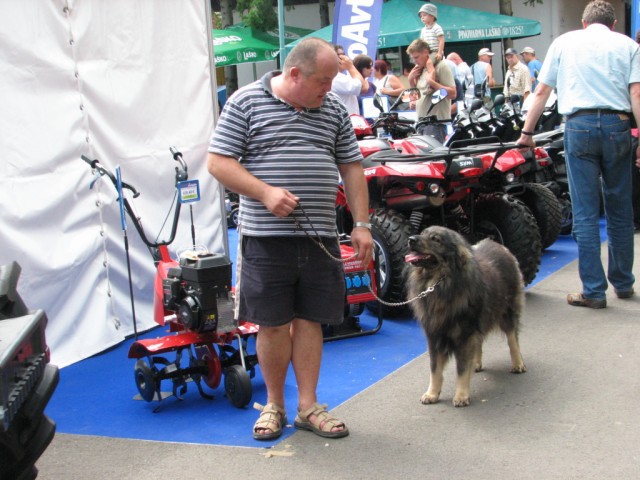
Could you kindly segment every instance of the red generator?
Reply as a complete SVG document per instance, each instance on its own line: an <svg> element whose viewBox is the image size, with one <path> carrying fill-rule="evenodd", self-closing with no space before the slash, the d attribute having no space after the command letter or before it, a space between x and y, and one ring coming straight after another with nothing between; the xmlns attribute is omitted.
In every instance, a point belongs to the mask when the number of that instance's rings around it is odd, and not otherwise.
<svg viewBox="0 0 640 480"><path fill-rule="evenodd" d="M354 250L349 241L348 237L344 236L341 240L341 254L344 264L346 293L344 319L342 325L330 326L324 326L323 330L325 342L334 340L374 334L380 330L383 322L382 309L377 308L377 323L373 328L365 329L360 324L359 317L363 312L366 304L373 304L377 307L377 286L379 283L377 263L374 259L366 269L357 259L353 258Z"/></svg>

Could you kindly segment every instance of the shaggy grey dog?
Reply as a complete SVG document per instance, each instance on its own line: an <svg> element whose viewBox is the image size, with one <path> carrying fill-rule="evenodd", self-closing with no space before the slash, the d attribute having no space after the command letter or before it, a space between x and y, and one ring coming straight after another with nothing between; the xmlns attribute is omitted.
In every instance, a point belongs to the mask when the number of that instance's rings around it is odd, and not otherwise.
<svg viewBox="0 0 640 480"><path fill-rule="evenodd" d="M431 286L436 285L432 292L411 303L411 308L425 331L430 359L430 380L428 389L421 398L422 404L436 403L439 399L443 382L443 371L450 356L455 356L457 367L456 389L452 404L457 407L469 406L471 373L482 369L482 343L488 333L499 328L506 334L511 356L512 373L524 373L526 369L520 350L518 338L519 323L524 297L522 276L516 259L505 247L487 238L472 246L459 233L443 227L433 226L408 239L410 252L404 259L409 264L407 298L414 298Z"/></svg>

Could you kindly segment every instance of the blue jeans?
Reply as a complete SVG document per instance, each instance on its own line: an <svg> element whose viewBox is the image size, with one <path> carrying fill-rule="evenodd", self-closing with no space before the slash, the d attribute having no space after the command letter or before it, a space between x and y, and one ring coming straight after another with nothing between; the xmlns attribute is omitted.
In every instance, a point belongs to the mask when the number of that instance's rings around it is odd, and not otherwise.
<svg viewBox="0 0 640 480"><path fill-rule="evenodd" d="M579 273L583 286L583 295L590 299L606 299L607 278L617 291L630 291L635 281L632 271L634 255L634 236L631 175L632 171L630 120L618 114L601 113L573 117L566 122L564 142L573 215L573 229L572 234L578 245ZM599 231L600 201L600 176L602 183L608 241L608 269L605 275L601 259L601 241Z"/></svg>

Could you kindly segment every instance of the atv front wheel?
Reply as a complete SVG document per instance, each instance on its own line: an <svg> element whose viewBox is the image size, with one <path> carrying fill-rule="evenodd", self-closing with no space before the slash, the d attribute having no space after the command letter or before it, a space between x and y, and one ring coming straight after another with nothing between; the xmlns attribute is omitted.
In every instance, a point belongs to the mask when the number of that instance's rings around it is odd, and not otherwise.
<svg viewBox="0 0 640 480"><path fill-rule="evenodd" d="M404 257L409 252L408 243L409 237L414 234L414 229L407 219L396 212L378 209L370 217L375 252L377 256L379 267L379 275L378 296L386 302L397 303L405 300L405 291L403 277L405 265ZM377 302L373 308L381 308L384 316L389 318L407 315L409 311L408 306L396 307L388 306Z"/></svg>
<svg viewBox="0 0 640 480"><path fill-rule="evenodd" d="M526 286L532 282L536 275L540 264L542 252L539 229L535 219L530 211L524 203L508 195L496 195L481 196L477 201L475 207L475 227L476 239L489 238L507 247L517 259Z"/></svg>

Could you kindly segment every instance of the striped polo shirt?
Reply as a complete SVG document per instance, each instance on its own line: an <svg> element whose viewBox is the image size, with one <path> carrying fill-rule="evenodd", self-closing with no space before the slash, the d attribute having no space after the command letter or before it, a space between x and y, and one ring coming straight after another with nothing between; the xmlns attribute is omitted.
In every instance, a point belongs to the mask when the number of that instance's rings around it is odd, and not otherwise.
<svg viewBox="0 0 640 480"><path fill-rule="evenodd" d="M298 206L293 213L308 234L329 237L336 237L335 203L339 179L338 165L362 160L347 110L337 97L330 92L326 95L320 108L299 110L272 95L270 80L281 72L274 71L266 74L259 80L238 90L227 101L212 135L209 152L235 158L253 175L268 184L286 189L299 198L304 211L311 220L313 229ZM274 216L261 202L241 195L239 217L243 235L254 236L302 236L307 235L297 227L291 216L283 218Z"/></svg>

